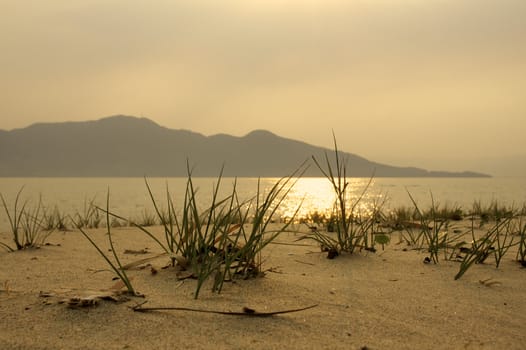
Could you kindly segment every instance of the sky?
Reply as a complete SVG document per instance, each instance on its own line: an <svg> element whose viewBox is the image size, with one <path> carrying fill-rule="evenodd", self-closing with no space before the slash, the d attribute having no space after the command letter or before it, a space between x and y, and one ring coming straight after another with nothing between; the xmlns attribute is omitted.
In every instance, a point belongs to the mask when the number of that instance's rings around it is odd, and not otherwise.
<svg viewBox="0 0 526 350"><path fill-rule="evenodd" d="M526 175L526 1L518 0L135 0L0 0L0 129L9 130L25 127L37 122L52 122L93 120L116 114L143 116L172 129L187 129L207 135L221 133L242 136L255 129L266 129L281 136L331 148L333 130L340 149L383 163L455 171L470 170L490 172L497 175Z"/></svg>

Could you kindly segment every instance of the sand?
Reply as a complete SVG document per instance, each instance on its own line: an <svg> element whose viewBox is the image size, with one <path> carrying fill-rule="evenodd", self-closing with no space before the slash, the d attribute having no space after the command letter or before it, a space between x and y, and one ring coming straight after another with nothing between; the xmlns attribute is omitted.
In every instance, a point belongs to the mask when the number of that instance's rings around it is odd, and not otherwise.
<svg viewBox="0 0 526 350"><path fill-rule="evenodd" d="M330 261L313 242L303 241L301 246L273 244L265 249L263 269L268 270L263 278L227 283L221 294L212 293L207 283L197 301L193 297L196 281L190 279L178 281L174 270L161 268L168 262L162 258L151 263L158 272L152 275L150 267L130 271L135 289L145 294L145 298L133 298L124 302L102 301L95 307L70 308L61 301L75 295L87 295L109 288L116 283L104 260L79 232L55 232L46 240L53 245L11 253L0 251L0 349L198 349L202 348L227 349L523 349L526 342L526 270L514 261L515 253L509 252L497 270L492 261L474 266L459 280L453 280L459 266L458 262L441 260L438 265L422 263L426 254L397 243L397 233L384 251L344 254ZM150 239L133 228L113 229L116 250L125 263L161 253L161 249ZM211 310L240 311L245 306L263 312L295 308L318 304L314 308L300 312L262 318L179 311L134 312L130 307L144 301L150 306L185 307ZM88 231L107 249L106 237L103 229ZM299 234L286 233L277 240L283 243L293 243ZM150 253L140 255L124 254L125 250L146 249ZM0 242L9 242L8 233L1 233ZM39 296L42 291L52 296L46 298Z"/></svg>

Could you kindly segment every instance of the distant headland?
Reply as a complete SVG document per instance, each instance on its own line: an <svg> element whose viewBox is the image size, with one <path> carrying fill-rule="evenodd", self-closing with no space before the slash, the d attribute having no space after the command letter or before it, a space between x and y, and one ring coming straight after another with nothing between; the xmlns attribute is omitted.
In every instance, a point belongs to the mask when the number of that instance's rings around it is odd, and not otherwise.
<svg viewBox="0 0 526 350"><path fill-rule="evenodd" d="M94 121L51 123L37 123L25 128L8 131L0 130L0 177L174 177L187 176L187 160L192 167L192 176L218 176L220 168L224 167L223 176L250 177L279 177L289 175L305 161L310 161L312 156L323 160L326 154L334 158L333 150L308 144L304 142L281 137L265 130L256 130L242 137L221 134L206 136L191 131L165 128L146 118L118 115ZM491 177L486 174L469 171L462 172L430 171L415 167L403 167L383 164L368 160L352 153L340 152L348 163L348 176L355 177L452 177ZM319 170L313 165L306 170L304 176L321 176Z"/></svg>

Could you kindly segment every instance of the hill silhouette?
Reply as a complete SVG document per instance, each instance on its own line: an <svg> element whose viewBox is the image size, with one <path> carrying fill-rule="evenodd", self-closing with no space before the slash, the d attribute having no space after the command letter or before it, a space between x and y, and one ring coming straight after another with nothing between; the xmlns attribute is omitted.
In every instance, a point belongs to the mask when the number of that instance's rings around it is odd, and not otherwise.
<svg viewBox="0 0 526 350"><path fill-rule="evenodd" d="M326 152L333 159L333 150L315 146L302 142L281 137L264 130L255 130L242 137L220 134L208 136L186 130L178 130L165 128L148 119L118 115L94 121L53 123L38 123L25 128L8 131L0 130L0 177L93 177L97 176L124 177L175 177L187 175L187 159L193 169L193 176L217 176L224 164L224 176L253 177L281 177L291 173L312 156L323 161ZM355 177L416 177L480 177L488 175L472 172L461 173L429 171L413 167L399 167L373 162L354 154L341 152L348 162L349 175ZM310 166L305 176L321 176L319 170L314 166Z"/></svg>

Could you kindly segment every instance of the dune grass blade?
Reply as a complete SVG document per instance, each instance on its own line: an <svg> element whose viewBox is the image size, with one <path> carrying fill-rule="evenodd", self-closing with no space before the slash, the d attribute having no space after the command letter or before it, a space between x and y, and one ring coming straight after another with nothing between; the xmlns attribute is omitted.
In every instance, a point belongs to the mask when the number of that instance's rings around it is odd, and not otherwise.
<svg viewBox="0 0 526 350"><path fill-rule="evenodd" d="M8 218L9 223L13 240L15 244L15 250L3 243L2 246L10 251L19 250L23 249L26 246L20 236L20 223L23 215L24 215L27 202L28 201L24 201L21 208L17 207L19 206L20 196L24 188L23 185L18 192L16 196L13 208L12 214L9 209L5 199L0 192L0 198L4 207L5 212Z"/></svg>
<svg viewBox="0 0 526 350"><path fill-rule="evenodd" d="M174 228L176 217L173 203L171 199L169 190L166 184L166 189L168 217L164 216L158 206L150 186L146 178L144 179L148 192L156 213L160 220L160 222L164 229L165 236L166 246L161 245L165 251L174 254L178 246L175 235ZM175 258L172 258L172 265L176 264L175 263Z"/></svg>
<svg viewBox="0 0 526 350"><path fill-rule="evenodd" d="M474 231L474 218L472 218L472 222L471 231L473 240L471 249L468 254L466 254L460 265L459 272L455 275L454 279L456 280L462 277L465 273L474 263L478 263L480 261L482 252L487 248L491 247L491 240L489 235L486 235L481 239L477 242Z"/></svg>
<svg viewBox="0 0 526 350"><path fill-rule="evenodd" d="M140 224L133 221L130 221L130 225L131 227L135 227L137 228L154 240L166 253L170 253L170 252L164 244L154 235L144 227L140 225ZM129 220L113 212L108 211L108 209L100 208L102 207L97 206L97 209L101 211L107 215L109 215L119 220L125 221L129 221Z"/></svg>
<svg viewBox="0 0 526 350"><path fill-rule="evenodd" d="M472 227L471 229L473 242L470 251L465 255L458 272L455 276L455 280L456 280L463 276L465 273L473 264L482 263L486 260L489 255L494 254L498 254L498 261L499 261L512 244L507 241L506 237L497 251L495 248L495 243L500 239L499 236L502 228L507 226L512 217L507 217L501 220L497 220L493 226L480 238L477 239L474 232L474 220L472 217Z"/></svg>
<svg viewBox="0 0 526 350"><path fill-rule="evenodd" d="M517 226L517 232L519 239L518 244L518 248L517 252L516 259L518 262L522 263L523 266L526 266L526 220L524 220L524 215L525 214L521 213L518 219Z"/></svg>
<svg viewBox="0 0 526 350"><path fill-rule="evenodd" d="M495 260L496 268L498 268L502 259L511 247L515 245L519 244L519 242L514 242L513 229L514 231L514 218L512 217L503 219L503 224L501 227L497 226L496 231L496 237L495 241L496 245L494 248L494 256Z"/></svg>
<svg viewBox="0 0 526 350"><path fill-rule="evenodd" d="M45 216L43 212L43 207L42 200L40 197L37 206L31 210L26 207L21 219L22 219L20 224L24 239L23 243L24 247L34 247L42 245L50 234L52 233L53 229L46 231L44 223L45 219Z"/></svg>
<svg viewBox="0 0 526 350"><path fill-rule="evenodd" d="M1 247L7 251L9 252L13 252L16 250L14 249L7 244L2 242L0 242L0 247Z"/></svg>
<svg viewBox="0 0 526 350"><path fill-rule="evenodd" d="M305 239L309 239L313 240L319 244L323 251L324 250L331 250L331 249L335 252L339 250L339 243L337 240L326 234L321 232L316 228L314 230L307 235L300 237L297 241L303 240Z"/></svg>
<svg viewBox="0 0 526 350"><path fill-rule="evenodd" d="M95 248L125 285L129 294L134 295L138 295L133 286L122 265L114 248L111 234L111 230L109 206L110 194L108 189L106 204L106 210L105 210L108 239L111 251L115 260L115 263L106 255L89 235L83 228L81 223L76 223L78 228L81 233ZM73 222L75 222L73 218Z"/></svg>
<svg viewBox="0 0 526 350"><path fill-rule="evenodd" d="M229 203L227 212L223 219L225 221L223 225L226 229L216 240L219 251L224 252L224 258L223 262L224 266L221 270L216 271L216 275L214 281L213 290L219 293L222 289L225 280L230 279L235 275L236 271L231 271L235 262L242 259L237 257L237 255L242 256L234 251L240 246L241 239L246 236L244 232L245 226L248 222L249 209L247 208L244 213L242 209L247 204L246 202L242 203L239 200L236 189L237 183L237 179L234 181L232 193Z"/></svg>
<svg viewBox="0 0 526 350"><path fill-rule="evenodd" d="M416 201L408 190L407 192L415 208L415 212L420 220L420 229L432 261L436 264L439 262L438 254L440 249L447 247L447 234L442 234L447 230L448 224L447 220L438 219L437 210L438 207L435 203L434 197L432 193L430 194L431 198L431 206L428 215L425 215L420 209Z"/></svg>

